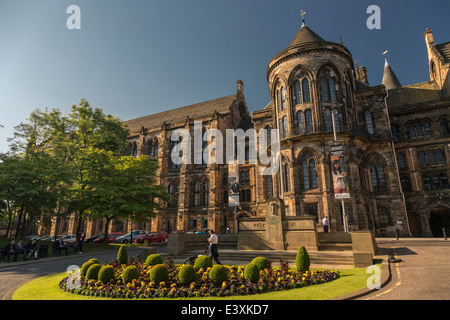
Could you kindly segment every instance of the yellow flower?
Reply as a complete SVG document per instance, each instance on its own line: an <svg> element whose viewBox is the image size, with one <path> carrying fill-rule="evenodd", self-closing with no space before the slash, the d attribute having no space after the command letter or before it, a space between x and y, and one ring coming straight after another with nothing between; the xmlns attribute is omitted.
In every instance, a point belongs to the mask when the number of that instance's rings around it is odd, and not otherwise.
<svg viewBox="0 0 450 320"><path fill-rule="evenodd" d="M278 282L282 282L283 281L282 277L280 277L276 280L278 280Z"/></svg>
<svg viewBox="0 0 450 320"><path fill-rule="evenodd" d="M225 289L227 285L226 281L223 281L222 285L222 289Z"/></svg>
<svg viewBox="0 0 450 320"><path fill-rule="evenodd" d="M176 287L176 283L173 283L171 286L171 288L175 288Z"/></svg>
<svg viewBox="0 0 450 320"><path fill-rule="evenodd" d="M166 287L165 286L165 282L160 282L159 286L162 288Z"/></svg>

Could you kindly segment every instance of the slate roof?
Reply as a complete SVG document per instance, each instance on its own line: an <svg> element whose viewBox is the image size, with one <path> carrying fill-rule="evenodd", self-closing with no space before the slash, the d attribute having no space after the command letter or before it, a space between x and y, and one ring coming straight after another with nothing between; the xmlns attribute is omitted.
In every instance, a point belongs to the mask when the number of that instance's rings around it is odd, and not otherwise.
<svg viewBox="0 0 450 320"><path fill-rule="evenodd" d="M388 90L387 103L389 109L394 108L411 105L440 100L442 99L442 93L437 84L433 81L428 81L430 82L425 82L406 86L404 87Z"/></svg>
<svg viewBox="0 0 450 320"><path fill-rule="evenodd" d="M306 43L315 42L324 42L325 40L305 25L303 25L289 45L288 48L291 47L301 45Z"/></svg>
<svg viewBox="0 0 450 320"><path fill-rule="evenodd" d="M386 59L385 66L383 76L382 83L388 90L398 88L402 86L400 82L392 69Z"/></svg>
<svg viewBox="0 0 450 320"><path fill-rule="evenodd" d="M450 42L449 42L441 44L437 45L436 44L436 49L437 49L444 59L444 62L445 64L450 63Z"/></svg>
<svg viewBox="0 0 450 320"><path fill-rule="evenodd" d="M229 96L224 97L199 103L162 112L138 118L125 121L128 125L130 133L135 133L140 131L142 127L149 129L160 128L164 122L169 123L175 123L183 121L188 117L192 119L213 115L215 111L222 113L225 113L229 111L232 104L236 97L236 95L234 94Z"/></svg>

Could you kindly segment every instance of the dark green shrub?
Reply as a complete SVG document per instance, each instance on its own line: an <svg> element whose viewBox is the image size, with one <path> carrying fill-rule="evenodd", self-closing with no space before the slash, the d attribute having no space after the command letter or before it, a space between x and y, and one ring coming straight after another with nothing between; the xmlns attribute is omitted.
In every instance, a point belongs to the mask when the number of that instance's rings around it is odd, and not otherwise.
<svg viewBox="0 0 450 320"><path fill-rule="evenodd" d="M91 265L95 264L95 262L91 260L90 260L86 262L85 262L80 269L80 272L82 276L86 277L86 274L88 270Z"/></svg>
<svg viewBox="0 0 450 320"><path fill-rule="evenodd" d="M244 278L249 281L252 282L256 282L259 280L260 276L260 272L259 268L255 264L251 263L247 265L244 270Z"/></svg>
<svg viewBox="0 0 450 320"><path fill-rule="evenodd" d="M98 280L106 284L107 283L111 280L114 279L114 267L110 266L111 265L107 265L100 268L98 275Z"/></svg>
<svg viewBox="0 0 450 320"><path fill-rule="evenodd" d="M228 273L226 268L222 265L214 265L211 269L209 273L209 277L213 282L215 285L222 284L223 282L228 280Z"/></svg>
<svg viewBox="0 0 450 320"><path fill-rule="evenodd" d="M263 257L255 257L251 262L251 263L256 265L260 271L265 269L269 269L269 260L267 258Z"/></svg>
<svg viewBox="0 0 450 320"><path fill-rule="evenodd" d="M127 264L128 262L128 255L127 251L126 246L122 245L123 246L120 246L117 256L117 261L118 259L119 264Z"/></svg>
<svg viewBox="0 0 450 320"><path fill-rule="evenodd" d="M169 279L169 275L167 267L163 264L159 264L154 266L153 266L150 271L150 281L155 282L155 284L160 284L158 283L166 281Z"/></svg>
<svg viewBox="0 0 450 320"><path fill-rule="evenodd" d="M297 253L296 260L296 267L298 271L305 272L309 270L310 266L310 258L308 253L305 247L303 246L301 246L298 251Z"/></svg>
<svg viewBox="0 0 450 320"><path fill-rule="evenodd" d="M100 264L99 260L95 258L93 258L88 261L92 261L97 264Z"/></svg>
<svg viewBox="0 0 450 320"><path fill-rule="evenodd" d="M98 280L98 275L99 271L101 268L100 264L93 263L88 269L86 273L86 279L93 280Z"/></svg>
<svg viewBox="0 0 450 320"><path fill-rule="evenodd" d="M136 267L132 265L125 268L122 273L122 279L125 285L132 282L132 280L140 278L139 277L139 273L137 268Z"/></svg>
<svg viewBox="0 0 450 320"><path fill-rule="evenodd" d="M148 256L146 260L146 264L150 266L151 265L163 264L163 260L161 256L158 254L152 254Z"/></svg>
<svg viewBox="0 0 450 320"><path fill-rule="evenodd" d="M213 265L212 261L210 257L205 255L202 255L196 258L198 259L195 260L194 267L195 267L199 269L201 268L205 269L209 267L212 267Z"/></svg>
<svg viewBox="0 0 450 320"><path fill-rule="evenodd" d="M188 285L196 281L196 273L195 268L191 265L183 265L180 269L178 275L178 279L182 285Z"/></svg>

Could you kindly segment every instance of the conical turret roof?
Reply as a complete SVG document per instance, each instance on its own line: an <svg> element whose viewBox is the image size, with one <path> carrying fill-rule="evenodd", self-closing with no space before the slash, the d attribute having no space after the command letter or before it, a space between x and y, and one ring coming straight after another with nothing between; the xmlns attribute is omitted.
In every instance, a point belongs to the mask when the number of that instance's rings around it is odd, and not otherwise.
<svg viewBox="0 0 450 320"><path fill-rule="evenodd" d="M382 83L388 91L389 90L397 88L402 87L402 86L396 75L393 70L388 63L386 58L385 63L385 65L382 82Z"/></svg>
<svg viewBox="0 0 450 320"><path fill-rule="evenodd" d="M325 40L321 37L304 24L302 26L288 47L296 46L312 42L325 42Z"/></svg>

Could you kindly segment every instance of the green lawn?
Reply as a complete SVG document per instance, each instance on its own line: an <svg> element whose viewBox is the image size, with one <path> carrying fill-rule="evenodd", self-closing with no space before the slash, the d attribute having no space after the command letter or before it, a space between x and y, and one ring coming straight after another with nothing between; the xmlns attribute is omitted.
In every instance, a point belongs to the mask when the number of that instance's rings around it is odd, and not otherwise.
<svg viewBox="0 0 450 320"><path fill-rule="evenodd" d="M212 300L326 300L360 290L366 287L366 282L370 274L366 274L366 268L355 268L353 269L347 269L337 270L342 274L340 278L331 282L312 286L278 292L272 292L263 294L217 298L210 297L201 299ZM36 279L21 287L14 293L13 300L104 300L107 298L89 297L68 293L60 290L58 284L67 273L58 273ZM198 298L182 299L187 300L191 299L198 300Z"/></svg>

